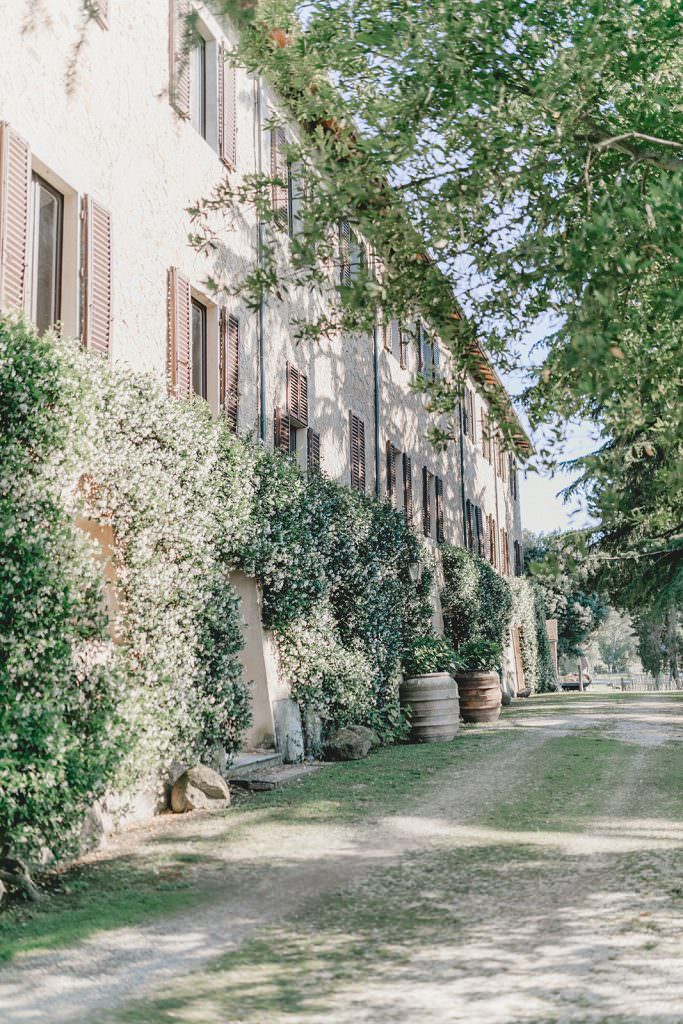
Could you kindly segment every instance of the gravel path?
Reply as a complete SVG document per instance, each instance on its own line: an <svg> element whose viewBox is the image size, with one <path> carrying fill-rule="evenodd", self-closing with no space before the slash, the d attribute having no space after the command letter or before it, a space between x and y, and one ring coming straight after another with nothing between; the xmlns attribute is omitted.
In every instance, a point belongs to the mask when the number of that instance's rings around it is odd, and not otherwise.
<svg viewBox="0 0 683 1024"><path fill-rule="evenodd" d="M680 941L683 900L671 901L670 890L681 879L682 821L653 820L639 802L638 781L649 750L683 735L683 706L658 695L622 703L598 698L572 706L549 700L538 713L527 711L506 718L498 728L515 730L513 762L487 761L474 772L463 766L455 777L436 777L416 806L357 825L327 826L315 821L292 824L253 820L230 837L222 817L206 816L189 824L168 818L119 838L113 852L130 853L163 834L176 838L186 827L201 831L210 845L218 896L211 906L146 925L100 934L66 951L26 954L0 972L0 1020L5 1024L92 1022L98 1014L147 993L160 991L255 934L281 927L314 897L346 889L364 899L364 890L400 867L403 889L420 903L425 896L419 873L427 858L444 858L457 917L467 922L466 936L455 930L409 950L395 966L352 978L330 995L323 1016L334 1024L369 1024L420 1019L423 1012L436 1024L511 1024L515 1022L679 1024L683 1021L683 973ZM544 828L542 822L520 831L482 825L482 793L500 802L534 771L535 759L543 745L561 736L595 729L632 747L629 771L607 794L591 826L575 833ZM499 883L474 886L466 872L469 851L494 847L510 848ZM323 1017L286 1013L286 1021L316 1022ZM176 1019L227 1023L228 1018L197 1016ZM452 854L462 850L462 872Z"/></svg>

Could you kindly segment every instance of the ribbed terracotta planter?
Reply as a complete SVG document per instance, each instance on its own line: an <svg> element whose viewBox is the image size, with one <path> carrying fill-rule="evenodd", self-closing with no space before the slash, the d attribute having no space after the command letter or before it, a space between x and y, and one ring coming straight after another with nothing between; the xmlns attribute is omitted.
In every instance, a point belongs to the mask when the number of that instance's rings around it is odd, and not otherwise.
<svg viewBox="0 0 683 1024"><path fill-rule="evenodd" d="M407 679L400 686L400 702L402 707L410 711L411 731L411 739L416 742L432 742L452 740L459 730L459 712L458 691L454 680L447 672L427 674Z"/></svg>
<svg viewBox="0 0 683 1024"><path fill-rule="evenodd" d="M502 692L498 672L473 671L456 673L460 705L460 712L464 722L481 724L495 721L500 717L502 701Z"/></svg>

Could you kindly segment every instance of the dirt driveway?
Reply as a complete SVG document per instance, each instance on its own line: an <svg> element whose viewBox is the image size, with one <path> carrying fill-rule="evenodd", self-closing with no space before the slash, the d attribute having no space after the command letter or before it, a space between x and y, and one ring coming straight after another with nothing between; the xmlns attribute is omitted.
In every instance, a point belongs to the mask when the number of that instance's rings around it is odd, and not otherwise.
<svg viewBox="0 0 683 1024"><path fill-rule="evenodd" d="M361 765L331 767L295 789L272 797L254 797L223 815L160 819L151 829L129 831L96 860L140 865L174 857L197 901L192 909L126 927L92 926L90 937L67 948L41 949L37 939L0 971L0 1020L8 1024L114 1021L270 1024L316 1022L381 1024L427 1019L438 1024L561 1024L682 1024L683 1016L683 703L676 695L538 697L509 710L495 728L465 731L455 743L380 751ZM66 897L58 913L70 914Z"/></svg>

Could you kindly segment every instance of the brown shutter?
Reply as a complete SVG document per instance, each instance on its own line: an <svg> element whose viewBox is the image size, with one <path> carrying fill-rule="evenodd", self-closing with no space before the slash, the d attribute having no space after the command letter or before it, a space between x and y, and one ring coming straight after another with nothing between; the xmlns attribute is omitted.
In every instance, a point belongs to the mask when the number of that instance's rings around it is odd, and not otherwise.
<svg viewBox="0 0 683 1024"><path fill-rule="evenodd" d="M271 153L272 203L276 221L281 227L286 227L288 223L289 201L288 176L288 168L285 156L286 135L283 127L274 127L270 132L271 144Z"/></svg>
<svg viewBox="0 0 683 1024"><path fill-rule="evenodd" d="M320 472L321 466L320 443L320 435L309 427L307 431L307 466L309 474Z"/></svg>
<svg viewBox="0 0 683 1024"><path fill-rule="evenodd" d="M175 268L169 268L168 275L168 377L170 395L177 398L188 397L192 390L191 353L191 293L189 281Z"/></svg>
<svg viewBox="0 0 683 1024"><path fill-rule="evenodd" d="M471 389L468 389L468 397L470 413L471 435L472 444L476 444L476 432L475 398L474 393Z"/></svg>
<svg viewBox="0 0 683 1024"><path fill-rule="evenodd" d="M283 410L276 406L274 418L274 448L286 455L290 455L290 416Z"/></svg>
<svg viewBox="0 0 683 1024"><path fill-rule="evenodd" d="M169 0L169 96L171 104L178 116L185 119L190 118L190 79L189 56L188 18L190 11L190 0Z"/></svg>
<svg viewBox="0 0 683 1024"><path fill-rule="evenodd" d="M436 541L442 544L445 538L444 531L444 511L443 488L443 480L439 477L435 477L435 484L436 518Z"/></svg>
<svg viewBox="0 0 683 1024"><path fill-rule="evenodd" d="M475 516L477 540L477 553L480 557L484 557L485 553L485 539L483 519L481 508L479 506L475 506Z"/></svg>
<svg viewBox="0 0 683 1024"><path fill-rule="evenodd" d="M403 455L403 476L404 498L404 511L406 522L409 527L413 527L414 516L412 478L412 462L410 457L405 452Z"/></svg>
<svg viewBox="0 0 683 1024"><path fill-rule="evenodd" d="M396 466L396 456L399 452L389 440L387 443L387 494L390 500L391 507L397 509L397 489Z"/></svg>
<svg viewBox="0 0 683 1024"><path fill-rule="evenodd" d="M409 341L408 331L399 327L400 360L400 365L403 369L407 368L407 357Z"/></svg>
<svg viewBox="0 0 683 1024"><path fill-rule="evenodd" d="M491 565L495 568L497 564L497 553L496 549L497 541L497 526L496 521L493 515L488 515L489 547L489 557Z"/></svg>
<svg viewBox="0 0 683 1024"><path fill-rule="evenodd" d="M365 465L365 438L363 422L350 411L349 415L350 435L350 466L351 488L365 491L366 482Z"/></svg>
<svg viewBox="0 0 683 1024"><path fill-rule="evenodd" d="M239 387L239 320L222 309L220 316L220 333L221 337L220 348L220 405L224 412L230 429L236 434L238 423Z"/></svg>
<svg viewBox="0 0 683 1024"><path fill-rule="evenodd" d="M83 292L83 309L82 342L85 348L108 358L110 351L112 312L112 237L111 216L107 210L89 196L84 196L82 212L83 232L82 238L83 248L82 270Z"/></svg>
<svg viewBox="0 0 683 1024"><path fill-rule="evenodd" d="M236 111L236 68L229 63L226 67L225 55L225 45L221 42L218 48L218 115L219 155L224 164L233 171L236 167L236 128L237 124Z"/></svg>
<svg viewBox="0 0 683 1024"><path fill-rule="evenodd" d="M486 418L485 410L481 409L481 447L482 455L485 459L487 456L487 441Z"/></svg>
<svg viewBox="0 0 683 1024"><path fill-rule="evenodd" d="M286 369L286 380L287 408L289 415L301 425L305 426L308 422L308 389L307 376L299 371L293 364L287 362Z"/></svg>
<svg viewBox="0 0 683 1024"><path fill-rule="evenodd" d="M430 483L430 474L427 468L423 467L423 531L426 537L431 536L431 506Z"/></svg>
<svg viewBox="0 0 683 1024"><path fill-rule="evenodd" d="M473 512L473 506L471 501L467 498L465 510L466 520L467 549L472 553L474 549L474 535Z"/></svg>
<svg viewBox="0 0 683 1024"><path fill-rule="evenodd" d="M339 225L340 274L340 284L344 286L351 285L352 278L351 271L351 231L349 221L341 221Z"/></svg>
<svg viewBox="0 0 683 1024"><path fill-rule="evenodd" d="M2 122L0 126L0 309L7 310L14 308L23 309L26 297L31 166L30 150L26 142L6 123Z"/></svg>

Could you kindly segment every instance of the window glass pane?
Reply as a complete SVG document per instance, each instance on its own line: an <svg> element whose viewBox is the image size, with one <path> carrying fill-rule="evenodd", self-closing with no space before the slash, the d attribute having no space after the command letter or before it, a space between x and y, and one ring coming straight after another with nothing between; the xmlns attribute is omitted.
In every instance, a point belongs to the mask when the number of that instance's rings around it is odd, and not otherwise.
<svg viewBox="0 0 683 1024"><path fill-rule="evenodd" d="M34 230L32 260L32 318L40 332L46 331L59 319L62 203L62 197L39 178L35 178L33 191L34 215Z"/></svg>
<svg viewBox="0 0 683 1024"><path fill-rule="evenodd" d="M191 124L205 139L206 135L206 44L204 40L198 40L190 51L190 77L191 99Z"/></svg>
<svg viewBox="0 0 683 1024"><path fill-rule="evenodd" d="M295 427L290 424L289 443L289 450L290 454L297 455L297 431Z"/></svg>
<svg viewBox="0 0 683 1024"><path fill-rule="evenodd" d="M192 304L192 383L194 393L204 398L207 398L206 373L206 308L193 299Z"/></svg>

